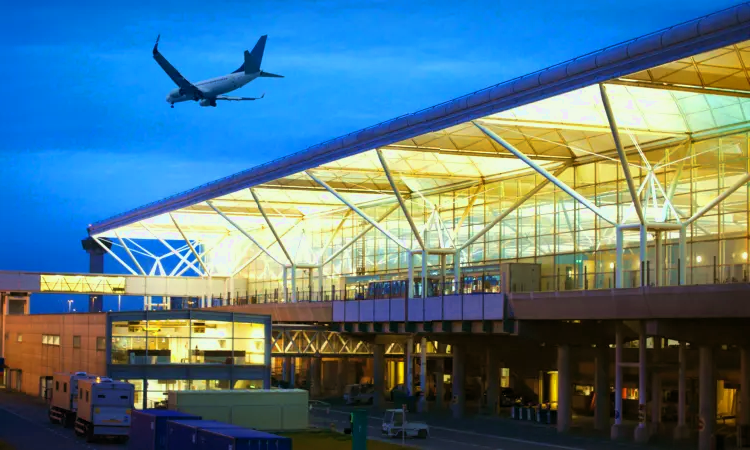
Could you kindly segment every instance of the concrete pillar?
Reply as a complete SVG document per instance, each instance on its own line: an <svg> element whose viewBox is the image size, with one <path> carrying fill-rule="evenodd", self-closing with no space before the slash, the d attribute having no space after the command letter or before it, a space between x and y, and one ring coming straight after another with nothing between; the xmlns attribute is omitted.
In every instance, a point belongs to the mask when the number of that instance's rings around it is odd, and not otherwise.
<svg viewBox="0 0 750 450"><path fill-rule="evenodd" d="M615 400L615 422L611 429L611 439L616 440L626 437L622 423L622 410L623 376L623 368L621 364L623 361L623 324L618 322L616 325L615 338L615 390L614 394Z"/></svg>
<svg viewBox="0 0 750 450"><path fill-rule="evenodd" d="M427 395L429 391L427 383L427 341L426 337L422 337L420 344L420 383L422 394L420 398L418 408L421 413L427 411Z"/></svg>
<svg viewBox="0 0 750 450"><path fill-rule="evenodd" d="M662 233L660 230L656 230L655 233L655 280L656 286L660 286L664 285L663 278L663 246Z"/></svg>
<svg viewBox="0 0 750 450"><path fill-rule="evenodd" d="M493 348L488 348L486 358L487 358L486 365L486 375L487 385L486 389L487 393L487 409L490 415L494 415L498 413L499 387L499 380L498 359Z"/></svg>
<svg viewBox="0 0 750 450"><path fill-rule="evenodd" d="M690 431L686 423L686 356L686 343L682 340L679 347L679 358L678 381L678 423L674 431L674 440L683 440L689 438L690 434Z"/></svg>
<svg viewBox="0 0 750 450"><path fill-rule="evenodd" d="M648 441L650 436L648 430L646 413L647 393L647 351L646 322L641 320L640 324L639 347L639 382L638 386L639 396L639 423L635 430L634 436L637 443L644 443Z"/></svg>
<svg viewBox="0 0 750 450"><path fill-rule="evenodd" d="M687 259L686 238L686 226L684 225L680 228L678 249L679 255L679 259L678 259L680 268L679 277L679 285L685 285L687 278L688 263Z"/></svg>
<svg viewBox="0 0 750 450"><path fill-rule="evenodd" d="M572 386L570 356L570 347L566 344L558 346L557 362L558 376L558 408L557 431L561 433L570 431L572 419Z"/></svg>
<svg viewBox="0 0 750 450"><path fill-rule="evenodd" d="M425 298L429 295L427 281L427 267L428 259L429 255L426 250L422 252L421 258L422 260L421 277L421 281L422 289L421 298Z"/></svg>
<svg viewBox="0 0 750 450"><path fill-rule="evenodd" d="M413 395L414 391L414 355L413 357L414 341L411 337L407 339L405 346L405 368L406 372L405 383L406 389L409 395Z"/></svg>
<svg viewBox="0 0 750 450"><path fill-rule="evenodd" d="M465 361L466 357L465 352L465 348L463 344L459 345L453 345L453 363L452 386L452 413L454 418L461 418L464 416L465 408L465 391L464 387L465 383Z"/></svg>
<svg viewBox="0 0 750 450"><path fill-rule="evenodd" d="M461 285L461 250L459 249L455 251L453 263L454 263L454 284L456 287L456 293L461 293L462 286Z"/></svg>
<svg viewBox="0 0 750 450"><path fill-rule="evenodd" d="M444 398L445 394L444 387L444 360L440 358L435 361L435 388L436 396L435 405L436 409L441 410L444 408Z"/></svg>
<svg viewBox="0 0 750 450"><path fill-rule="evenodd" d="M595 429L600 430L605 430L609 428L610 424L610 391L608 373L609 366L608 345L599 343L597 347L595 365L595 393L596 397L595 406Z"/></svg>
<svg viewBox="0 0 750 450"><path fill-rule="evenodd" d="M750 425L750 347L746 346L740 347L740 366L740 392L739 425Z"/></svg>
<svg viewBox="0 0 750 450"><path fill-rule="evenodd" d="M311 359L310 368L310 397L319 397L321 394L321 358L316 356Z"/></svg>
<svg viewBox="0 0 750 450"><path fill-rule="evenodd" d="M652 392L651 397L652 399L651 404L652 408L651 412L652 426L651 433L655 434L659 432L661 421L662 399L662 388L661 375L656 368L653 368L651 372L651 390ZM662 339L659 337L654 337L653 360L656 366L661 360L661 343Z"/></svg>
<svg viewBox="0 0 750 450"><path fill-rule="evenodd" d="M374 389L373 406L376 408L381 408L384 406L385 394L385 371L386 367L385 356L385 344L375 344L374 347L373 370L373 379Z"/></svg>
<svg viewBox="0 0 750 450"><path fill-rule="evenodd" d="M712 438L715 431L716 409L717 411L716 398L716 384L714 373L713 348L709 346L700 346L699 377L699 429L700 423L704 423L703 430L699 431L698 450L712 450Z"/></svg>
<svg viewBox="0 0 750 450"><path fill-rule="evenodd" d="M445 292L445 283L446 267L446 263L447 255L445 254L440 254L440 290L439 294L442 296Z"/></svg>
<svg viewBox="0 0 750 450"><path fill-rule="evenodd" d="M324 276L324 269L322 265L318 267L317 288L318 293L317 294L318 296L317 300L320 301L324 301L325 297L323 293L324 287L323 288Z"/></svg>

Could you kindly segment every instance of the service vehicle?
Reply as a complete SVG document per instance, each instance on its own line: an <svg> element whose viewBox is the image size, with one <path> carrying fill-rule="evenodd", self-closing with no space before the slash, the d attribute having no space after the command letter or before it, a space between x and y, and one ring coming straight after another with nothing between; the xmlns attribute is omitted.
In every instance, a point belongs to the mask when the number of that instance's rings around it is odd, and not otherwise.
<svg viewBox="0 0 750 450"><path fill-rule="evenodd" d="M403 409L390 409L385 411L383 418L381 433L391 438L412 437L426 439L429 435L429 428L427 424L420 422L407 422Z"/></svg>
<svg viewBox="0 0 750 450"><path fill-rule="evenodd" d="M53 380L52 393L48 412L48 416L51 423L63 425L65 427L69 427L73 425L75 421L78 404L78 381L91 378L86 372L76 372L74 373L54 373Z"/></svg>
<svg viewBox="0 0 750 450"><path fill-rule="evenodd" d="M134 386L130 383L115 381L109 378L97 377L93 379L78 380L78 409L75 424L75 432L80 437L84 437L90 442L101 437L113 437L123 442L127 441L131 423L131 414L134 404Z"/></svg>

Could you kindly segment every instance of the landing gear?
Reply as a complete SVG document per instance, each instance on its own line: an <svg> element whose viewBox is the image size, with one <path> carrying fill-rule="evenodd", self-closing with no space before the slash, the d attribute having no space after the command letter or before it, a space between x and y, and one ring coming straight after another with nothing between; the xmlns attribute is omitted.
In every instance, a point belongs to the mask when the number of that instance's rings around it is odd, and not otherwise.
<svg viewBox="0 0 750 450"><path fill-rule="evenodd" d="M172 103L170 103L170 107L173 108L174 108L174 104Z"/></svg>

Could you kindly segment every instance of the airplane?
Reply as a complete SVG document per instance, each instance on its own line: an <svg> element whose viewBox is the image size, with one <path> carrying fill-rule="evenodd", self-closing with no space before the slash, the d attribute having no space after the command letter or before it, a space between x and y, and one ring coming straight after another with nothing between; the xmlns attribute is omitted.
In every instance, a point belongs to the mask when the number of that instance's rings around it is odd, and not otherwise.
<svg viewBox="0 0 750 450"><path fill-rule="evenodd" d="M244 51L244 63L236 70L230 74L198 82L194 84L190 82L177 71L158 50L160 34L153 49L153 56L156 61L172 80L177 84L178 88L172 90L165 99L173 109L175 103L189 101L197 101L201 107L211 106L216 108L218 100L227 101L250 101L264 98L265 93L259 97L239 97L222 95L240 88L259 77L283 78L283 76L263 71L260 67L268 35L262 35L251 52Z"/></svg>

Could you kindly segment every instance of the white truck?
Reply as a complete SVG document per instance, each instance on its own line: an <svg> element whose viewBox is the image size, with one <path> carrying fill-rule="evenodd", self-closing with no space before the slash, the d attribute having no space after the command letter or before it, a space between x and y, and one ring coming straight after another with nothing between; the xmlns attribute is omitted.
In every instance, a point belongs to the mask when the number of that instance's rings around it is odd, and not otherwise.
<svg viewBox="0 0 750 450"><path fill-rule="evenodd" d="M385 411L382 423L382 434L392 438L415 437L425 439L429 436L429 428L427 424L419 422L407 422L403 409L390 409Z"/></svg>
<svg viewBox="0 0 750 450"><path fill-rule="evenodd" d="M127 441L131 423L131 414L134 404L134 386L130 383L115 381L108 378L97 377L92 379L79 380L78 385L78 409L75 424L75 432L80 437L84 437L90 442L100 437L114 437L123 442Z"/></svg>
<svg viewBox="0 0 750 450"><path fill-rule="evenodd" d="M77 372L75 373L54 373L53 380L52 392L48 414L50 422L56 424L60 424L66 427L72 426L75 421L78 403L78 381L93 378L84 372Z"/></svg>

